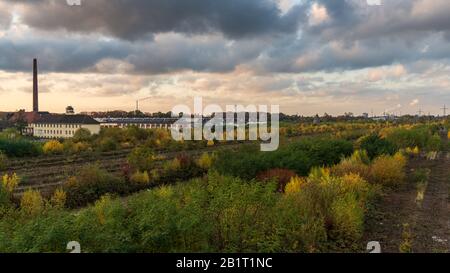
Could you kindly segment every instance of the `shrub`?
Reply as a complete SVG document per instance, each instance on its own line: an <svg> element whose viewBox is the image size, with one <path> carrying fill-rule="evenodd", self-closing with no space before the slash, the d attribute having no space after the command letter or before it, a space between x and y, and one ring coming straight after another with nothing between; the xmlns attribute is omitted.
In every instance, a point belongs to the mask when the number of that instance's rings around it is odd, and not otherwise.
<svg viewBox="0 0 450 273"><path fill-rule="evenodd" d="M195 162L189 155L185 154L179 154L172 160L165 163L163 167L163 172L161 176L161 179L167 182L183 181L189 179L200 176L206 171L199 167Z"/></svg>
<svg viewBox="0 0 450 273"><path fill-rule="evenodd" d="M398 149L404 149L410 147L418 147L421 149L431 151L439 151L441 144L441 140L438 134L435 133L433 127L429 126L422 125L418 126L406 128L403 127L399 128L393 128L389 130L385 130L384 133L386 139L395 144Z"/></svg>
<svg viewBox="0 0 450 273"><path fill-rule="evenodd" d="M286 185L285 192L287 194L294 194L300 192L300 191L305 184L306 183L306 179L295 176L296 177L292 177L288 184Z"/></svg>
<svg viewBox="0 0 450 273"><path fill-rule="evenodd" d="M273 169L260 173L257 177L258 180L264 182L273 181L277 183L277 191L280 192L284 192L285 190L286 185L291 181L291 179L297 176L296 173L290 170L282 169Z"/></svg>
<svg viewBox="0 0 450 273"><path fill-rule="evenodd" d="M51 140L51 141L46 142L43 147L43 152L46 154L59 154L63 153L64 149L64 145L59 142L60 141L55 140Z"/></svg>
<svg viewBox="0 0 450 273"><path fill-rule="evenodd" d="M366 181L357 175L349 175L342 178L331 176L327 170L322 168L315 168L307 179L307 182L302 185L301 190L297 192L297 198L304 210L315 217L322 219L322 225L327 235L329 251L345 250L350 251L357 249L357 244L362 236L364 221L364 216L368 199L370 198L371 188Z"/></svg>
<svg viewBox="0 0 450 273"><path fill-rule="evenodd" d="M377 158L373 161L370 171L370 181L379 184L386 186L393 187L397 187L403 183L405 178L405 173L404 169L406 165L406 158L399 153L398 153L393 156L388 156L384 155Z"/></svg>
<svg viewBox="0 0 450 273"><path fill-rule="evenodd" d="M31 190L27 190L23 195L21 199L20 204L21 210L27 214L28 215L36 216L44 210L44 201L41 195L38 191Z"/></svg>
<svg viewBox="0 0 450 273"><path fill-rule="evenodd" d="M357 174L367 180L369 179L370 169L368 164L370 164L367 153L364 151L356 151L351 157L342 159L340 163L336 165L331 168L331 173L336 176L344 176L350 174Z"/></svg>
<svg viewBox="0 0 450 273"><path fill-rule="evenodd" d="M0 138L0 150L9 157L20 157L33 156L37 156L42 154L42 147L39 143L35 143L31 141L24 139L8 139Z"/></svg>
<svg viewBox="0 0 450 273"><path fill-rule="evenodd" d="M90 140L91 138L91 133L88 129L84 128L79 128L81 129L76 130L75 134L74 132L73 138L72 138L74 142L86 142Z"/></svg>
<svg viewBox="0 0 450 273"><path fill-rule="evenodd" d="M243 147L240 147L238 151L232 151L228 150L220 151L213 165L213 169L224 175L236 176L247 179L253 179L261 172L276 168L292 170L301 176L307 176L313 166L331 166L338 163L343 156L349 156L353 151L353 146L351 142L341 140L327 139L305 139L287 145L273 152L269 153L261 152L259 146L248 145Z"/></svg>
<svg viewBox="0 0 450 273"><path fill-rule="evenodd" d="M196 161L197 166L198 166L202 169L206 171L207 170L209 170L212 166L214 162L215 156L208 153L203 153L201 157Z"/></svg>
<svg viewBox="0 0 450 273"><path fill-rule="evenodd" d="M381 155L391 155L395 154L396 150L397 150L394 144L386 139L382 139L379 135L375 134L372 134L372 135L364 137L363 138L359 140L359 148L366 151L368 155L371 159L373 159Z"/></svg>
<svg viewBox="0 0 450 273"><path fill-rule="evenodd" d="M119 145L118 144L113 138L109 137L105 138L100 141L100 150L104 152L117 150Z"/></svg>
<svg viewBox="0 0 450 273"><path fill-rule="evenodd" d="M142 147L138 147L132 150L128 157L128 162L131 168L137 170L144 172L142 171L147 171L152 169L155 158L155 156L153 150L147 147L143 146Z"/></svg>
<svg viewBox="0 0 450 273"><path fill-rule="evenodd" d="M20 182L20 178L18 177L16 173L14 173L10 175L9 174L5 174L2 178L2 184L4 189L10 194L12 194Z"/></svg>
<svg viewBox="0 0 450 273"><path fill-rule="evenodd" d="M53 207L60 208L64 208L66 203L67 197L67 195L63 189L59 188L57 189L56 189L52 196L50 200L50 202Z"/></svg>
<svg viewBox="0 0 450 273"><path fill-rule="evenodd" d="M64 150L67 153L72 154L76 154L82 152L88 151L90 148L90 147L89 143L85 142L74 142L73 140L69 139L68 139L63 142Z"/></svg>
<svg viewBox="0 0 450 273"><path fill-rule="evenodd" d="M146 186L150 184L150 178L147 171L142 172L138 171L136 171L130 178L130 180L131 182L136 184L139 186Z"/></svg>
<svg viewBox="0 0 450 273"><path fill-rule="evenodd" d="M426 150L431 151L438 151L440 150L442 145L441 141L441 137L437 134L432 135L427 141L426 147Z"/></svg>
<svg viewBox="0 0 450 273"><path fill-rule="evenodd" d="M108 193L112 193L123 194L129 192L131 189L131 185L127 185L124 180L116 177L101 169L96 165L89 165L80 170L77 176L72 177L68 179L63 188L67 195L67 206L71 208L82 206L94 201Z"/></svg>
<svg viewBox="0 0 450 273"><path fill-rule="evenodd" d="M411 148L409 147L405 149L405 153L408 155L415 157L419 156L420 154L420 148L416 146L417 147Z"/></svg>

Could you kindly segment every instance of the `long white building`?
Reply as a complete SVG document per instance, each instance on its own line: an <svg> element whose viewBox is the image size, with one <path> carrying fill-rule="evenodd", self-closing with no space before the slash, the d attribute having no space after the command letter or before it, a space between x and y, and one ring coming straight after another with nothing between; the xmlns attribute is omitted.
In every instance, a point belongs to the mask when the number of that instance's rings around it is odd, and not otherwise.
<svg viewBox="0 0 450 273"><path fill-rule="evenodd" d="M32 135L38 138L69 138L73 137L76 131L82 128L89 130L93 134L98 134L100 131L100 123L91 117L84 115L58 115L52 114L44 116L37 121L29 124L29 129L31 129Z"/></svg>

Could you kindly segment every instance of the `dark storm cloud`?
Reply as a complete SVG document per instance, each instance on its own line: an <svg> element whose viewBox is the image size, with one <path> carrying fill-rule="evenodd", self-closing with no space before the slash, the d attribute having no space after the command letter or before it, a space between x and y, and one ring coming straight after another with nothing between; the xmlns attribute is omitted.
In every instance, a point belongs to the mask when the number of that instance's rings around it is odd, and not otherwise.
<svg viewBox="0 0 450 273"><path fill-rule="evenodd" d="M233 71L237 65L244 63L256 58L263 49L263 45L253 40L240 41L229 44L223 38L219 37L198 40L185 37L176 34L172 34L158 39L158 41L143 41L130 43L119 40L99 41L86 38L73 37L62 40L39 38L15 40L14 42L0 38L0 69L11 71L29 71L32 58L38 57L42 71L71 72L85 72L112 73L121 70L114 66L124 64L127 73L142 74L153 74L168 73L176 71L191 70L205 72L226 72Z"/></svg>
<svg viewBox="0 0 450 273"><path fill-rule="evenodd" d="M0 39L0 68L4 70L15 71L26 71L30 69L32 59L38 56L41 70L46 71L69 72L75 72L83 70L94 65L100 60L108 57L123 58L127 56L129 48L125 45L117 43L100 42L87 39L68 39L64 40L31 38L33 39L18 40L12 41L5 39Z"/></svg>
<svg viewBox="0 0 450 273"><path fill-rule="evenodd" d="M37 0L33 1L25 0L4 0L12 2L19 2L24 4L22 17L25 23L36 28L48 30L64 29L70 31L86 33L98 32L124 39L136 40L155 33L176 32L188 34L222 33L226 37L236 39L276 33L287 33L296 31L300 20L304 15L304 9L298 5L283 16L275 1L271 0L137 0L83 0L80 7L68 6L64 0Z"/></svg>
<svg viewBox="0 0 450 273"><path fill-rule="evenodd" d="M20 3L23 5L16 6L22 22L31 27L29 39L0 38L0 70L28 70L31 58L38 56L47 71L89 71L108 73L108 71L114 71L115 62L105 62L105 60L117 61L117 64L128 64L127 73L170 73L175 71L229 72L244 64L246 68L262 73L299 73L299 72L340 71L402 63L409 64L420 60L443 61L450 58L450 0L383 0L383 7L368 7L365 0L306 0L282 14L275 0L84 0L81 7L69 7L64 0L0 0L0 3ZM314 3L325 7L328 19L318 24L309 24L308 12ZM0 10L0 30L2 24L2 18L11 18L10 13ZM9 25L10 19L3 19L3 25ZM98 33L111 39L98 38Z"/></svg>

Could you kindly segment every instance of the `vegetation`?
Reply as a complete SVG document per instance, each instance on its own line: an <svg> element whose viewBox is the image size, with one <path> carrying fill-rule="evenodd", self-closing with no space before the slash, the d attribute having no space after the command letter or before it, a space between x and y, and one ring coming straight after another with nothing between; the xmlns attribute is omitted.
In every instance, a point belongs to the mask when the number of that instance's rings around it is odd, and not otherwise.
<svg viewBox="0 0 450 273"><path fill-rule="evenodd" d="M440 150L441 146L441 139L437 133L436 128L431 126L418 125L420 126L406 126L395 128L391 128L383 129L380 134L388 141L394 144L397 149L402 149L413 147L417 147L423 150L430 151L436 151Z"/></svg>
<svg viewBox="0 0 450 273"><path fill-rule="evenodd" d="M3 148L2 143L29 143L39 154L54 155L127 149L126 163L121 161L117 172L109 172L99 164L85 166L79 173L68 178L62 188L58 188L48 200L38 192L30 190L25 192L20 200L13 200L12 194L21 181L15 173L3 175L0 187L0 252L65 252L66 243L75 240L80 242L86 252L328 252L357 251L362 238L368 209L379 190L397 188L405 182L406 155L418 157L422 151L438 151L441 147L441 140L433 126L383 126L377 123L291 126L283 133L293 135L310 130L337 133L341 129L349 131L351 126L357 133L342 134L338 137L317 137L290 141L282 145L279 150L269 153L260 152L259 146L248 144L233 150L227 149L194 157L187 153L177 153L173 156L158 156L159 151L178 151L217 146L221 143L195 142L174 142L166 130L143 130L136 127L103 129L97 137L79 131L75 139L60 141L53 140L42 144L12 134L0 135L0 165L10 157L25 156L25 151L18 146L9 146L8 151ZM410 249L411 240L405 227L404 241L400 249L406 252ZM422 181L423 174L418 172L417 179ZM144 189L141 193L129 195Z"/></svg>
<svg viewBox="0 0 450 273"><path fill-rule="evenodd" d="M65 252L65 245L68 241L75 240L79 241L86 252L147 252L151 253L170 252L314 252L338 250L349 251L361 236L366 203L370 196L370 186L362 179L356 175L339 178L326 175L309 177L299 191L282 194L275 191L276 186L272 183L257 183L211 173L207 178L194 180L188 183L162 187L130 197L126 203L107 196L103 197L92 206L75 213L43 204L36 193L28 193L21 209L6 211L0 221L0 252Z"/></svg>
<svg viewBox="0 0 450 273"><path fill-rule="evenodd" d="M109 173L103 170L98 165L89 165L82 169L78 175L74 177L70 177L64 185L63 189L66 193L67 199L67 207L79 207L98 200L100 197L108 193L112 193L123 194L129 191L129 188L124 180Z"/></svg>
<svg viewBox="0 0 450 273"><path fill-rule="evenodd" d="M349 141L330 139L306 139L285 145L275 152L267 153L261 152L257 146L248 146L243 148L236 152L228 150L219 152L216 160L213 165L213 169L224 175L230 175L240 177L246 179L253 179L260 173L275 168L293 170L297 175L306 176L313 166L330 166L339 162L342 157L350 155L353 151L353 144Z"/></svg>
<svg viewBox="0 0 450 273"><path fill-rule="evenodd" d="M59 154L63 153L64 149L64 146L59 141L55 140L51 140L51 141L46 142L43 147L43 150L44 154Z"/></svg>
<svg viewBox="0 0 450 273"><path fill-rule="evenodd" d="M366 151L368 156L372 159L373 159L381 155L392 155L396 152L397 148L396 148L395 144L385 139L382 139L379 135L375 134L371 134L373 135L366 136L362 138L358 141L360 149Z"/></svg>

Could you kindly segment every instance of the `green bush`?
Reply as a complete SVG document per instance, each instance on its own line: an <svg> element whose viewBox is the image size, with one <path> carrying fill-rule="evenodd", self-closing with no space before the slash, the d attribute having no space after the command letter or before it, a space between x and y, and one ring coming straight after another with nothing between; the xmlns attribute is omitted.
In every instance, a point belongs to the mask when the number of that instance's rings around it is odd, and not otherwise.
<svg viewBox="0 0 450 273"><path fill-rule="evenodd" d="M330 166L339 162L342 157L350 155L353 151L353 147L352 143L344 140L324 139L305 139L285 146L276 151L268 153L260 151L259 146L252 145L243 147L236 151L225 150L218 153L217 160L213 163L213 168L222 174L236 176L247 179L253 179L261 172L276 168L283 169L288 169L294 171L301 176L307 176L312 167L319 166Z"/></svg>
<svg viewBox="0 0 450 273"><path fill-rule="evenodd" d="M155 158L155 155L152 149L145 146L141 146L141 147L134 148L128 157L128 163L132 169L141 171L142 172L144 171L148 171L152 169Z"/></svg>
<svg viewBox="0 0 450 273"><path fill-rule="evenodd" d="M100 141L100 145L99 147L100 151L105 152L109 151L113 151L117 150L119 146L116 140L115 140L111 137L106 137Z"/></svg>
<svg viewBox="0 0 450 273"><path fill-rule="evenodd" d="M441 147L441 140L438 134L436 134L431 126L418 126L406 128L394 128L387 130L385 130L384 134L386 139L394 144L399 149L405 149L411 147L418 147L422 150L433 151L438 151Z"/></svg>
<svg viewBox="0 0 450 273"><path fill-rule="evenodd" d="M8 139L0 138L0 150L9 157L18 157L37 156L42 154L42 145L25 139Z"/></svg>
<svg viewBox="0 0 450 273"><path fill-rule="evenodd" d="M73 138L72 138L74 142L86 142L91 140L91 133L88 129L82 128L81 128L77 130L76 131L74 134Z"/></svg>
<svg viewBox="0 0 450 273"><path fill-rule="evenodd" d="M64 184L63 189L66 193L67 197L67 206L73 208L82 206L97 200L102 196L108 193L123 194L132 190L132 185L126 184L124 180L113 175L101 169L96 165L90 165L85 167L79 172L77 176L72 177Z"/></svg>
<svg viewBox="0 0 450 273"><path fill-rule="evenodd" d="M375 134L373 134L362 138L358 141L359 147L361 150L365 150L370 158L373 159L379 156L384 155L394 155L397 150L395 144L385 139L382 139L379 135Z"/></svg>

